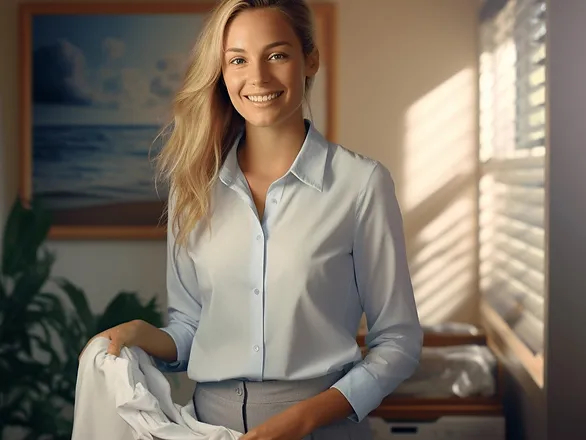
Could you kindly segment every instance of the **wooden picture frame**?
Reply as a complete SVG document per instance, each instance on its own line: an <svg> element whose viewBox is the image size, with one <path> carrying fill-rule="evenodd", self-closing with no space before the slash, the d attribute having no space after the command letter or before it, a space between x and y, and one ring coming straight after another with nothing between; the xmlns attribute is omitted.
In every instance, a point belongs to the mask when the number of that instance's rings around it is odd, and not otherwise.
<svg viewBox="0 0 586 440"><path fill-rule="evenodd" d="M200 27L215 3L26 3L19 6L20 195L24 200L41 199L53 216L53 225L49 234L51 239L164 239L166 226L160 222L166 196L157 195L154 189L154 170L149 161L148 152L158 132L168 118L173 87L180 79L181 64L186 62ZM334 102L335 86L335 5L311 4L315 19L317 44L320 51L320 67L311 97L312 114L316 125L328 139L335 141L336 106Z"/></svg>

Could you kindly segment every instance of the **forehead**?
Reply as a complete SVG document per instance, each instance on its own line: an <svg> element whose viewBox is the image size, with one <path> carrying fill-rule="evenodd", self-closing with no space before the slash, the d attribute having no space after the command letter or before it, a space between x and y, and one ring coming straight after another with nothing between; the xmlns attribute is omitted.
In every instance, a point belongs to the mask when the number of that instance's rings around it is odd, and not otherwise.
<svg viewBox="0 0 586 440"><path fill-rule="evenodd" d="M297 37L291 25L283 13L273 8L257 8L243 11L236 16L227 27L224 36L224 44L225 48L232 47L236 47L247 50L259 49L267 45L276 41L284 41L294 45L299 45Z"/></svg>

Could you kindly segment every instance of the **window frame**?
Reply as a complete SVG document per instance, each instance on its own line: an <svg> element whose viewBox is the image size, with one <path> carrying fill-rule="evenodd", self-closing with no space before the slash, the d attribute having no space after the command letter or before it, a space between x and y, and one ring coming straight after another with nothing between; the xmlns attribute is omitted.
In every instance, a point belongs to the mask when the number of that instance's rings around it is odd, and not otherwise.
<svg viewBox="0 0 586 440"><path fill-rule="evenodd" d="M545 346L540 353L535 353L521 339L495 309L486 299L480 285L481 277L481 240L480 236L482 230L480 218L482 213L480 203L481 195L481 182L490 167L490 161L482 161L481 140L481 134L479 126L479 142L477 192L478 197L477 204L478 234L477 238L478 248L478 274L479 310L481 324L486 331L487 343L500 360L504 362L517 378L522 378L521 383L526 387L529 383L543 392L545 379L545 362L544 358ZM547 126L548 116L548 86L547 63L545 63L545 115L544 190L544 241L543 245L545 266L543 270L545 283L543 287L544 301L544 334L546 330L546 321L548 288L547 262L549 257L548 250L548 227L547 220L549 216L548 208L548 185L549 143ZM479 79L478 119L481 124L481 108L480 64L478 71ZM488 19L494 17L503 8L497 8ZM478 62L483 52L479 43ZM505 6L508 2L501 2L501 7ZM484 6L494 3L489 0ZM546 58L547 56L547 41L546 43Z"/></svg>

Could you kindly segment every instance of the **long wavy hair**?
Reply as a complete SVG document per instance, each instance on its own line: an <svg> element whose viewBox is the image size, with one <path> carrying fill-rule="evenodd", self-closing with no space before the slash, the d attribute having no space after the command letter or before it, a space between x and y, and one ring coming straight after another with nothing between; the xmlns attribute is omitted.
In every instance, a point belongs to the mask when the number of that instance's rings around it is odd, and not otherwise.
<svg viewBox="0 0 586 440"><path fill-rule="evenodd" d="M244 10L258 8L274 8L283 13L293 28L301 43L303 53L306 57L316 49L312 12L304 0L221 0L208 17L192 52L192 57L181 86L174 99L171 120L161 133L167 133L168 139L156 158L158 177L169 186L172 207L168 213L168 227L173 227L178 245L186 244L190 232L200 220L209 218L212 189L229 150L244 126L244 120L231 103L222 75L223 46L225 30L231 21ZM307 77L305 84L305 96L306 102L314 79Z"/></svg>

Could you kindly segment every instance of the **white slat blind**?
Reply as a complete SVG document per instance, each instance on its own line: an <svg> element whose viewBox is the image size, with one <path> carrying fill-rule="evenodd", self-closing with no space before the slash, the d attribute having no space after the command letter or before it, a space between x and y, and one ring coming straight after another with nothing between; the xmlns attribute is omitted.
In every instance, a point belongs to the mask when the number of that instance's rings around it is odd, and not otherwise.
<svg viewBox="0 0 586 440"><path fill-rule="evenodd" d="M480 287L486 301L496 311L534 354L542 353L544 326L544 208L545 106L545 66L546 0L511 0L492 18L482 23L480 30L480 153L481 171L480 194Z"/></svg>

